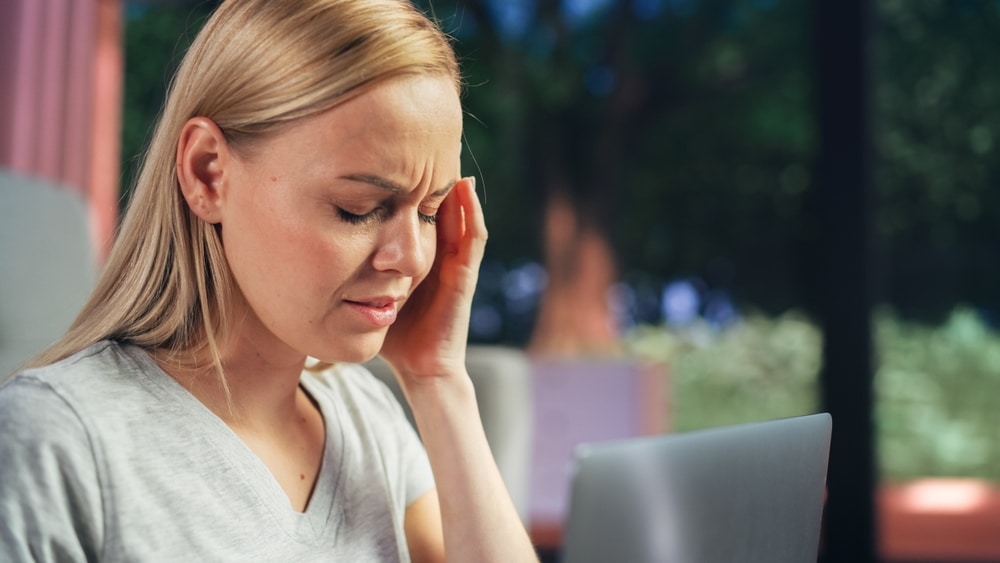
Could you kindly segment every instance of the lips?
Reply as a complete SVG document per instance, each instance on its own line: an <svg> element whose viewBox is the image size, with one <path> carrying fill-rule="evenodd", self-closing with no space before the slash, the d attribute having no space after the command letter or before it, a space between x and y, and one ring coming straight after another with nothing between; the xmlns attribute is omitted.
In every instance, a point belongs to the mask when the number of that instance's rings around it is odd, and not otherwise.
<svg viewBox="0 0 1000 563"><path fill-rule="evenodd" d="M377 308L383 308L389 306L395 301L391 299L373 299L371 300L364 300L350 301L353 303L360 305Z"/></svg>
<svg viewBox="0 0 1000 563"><path fill-rule="evenodd" d="M406 298L402 296L384 295L352 299L345 299L345 301L349 303L373 307L380 308L387 307L403 301Z"/></svg>
<svg viewBox="0 0 1000 563"><path fill-rule="evenodd" d="M361 317L366 322L377 327L386 327L391 325L396 319L398 312L398 303L402 302L402 298L391 296L378 296L374 297L368 297L351 300L345 300L346 305Z"/></svg>

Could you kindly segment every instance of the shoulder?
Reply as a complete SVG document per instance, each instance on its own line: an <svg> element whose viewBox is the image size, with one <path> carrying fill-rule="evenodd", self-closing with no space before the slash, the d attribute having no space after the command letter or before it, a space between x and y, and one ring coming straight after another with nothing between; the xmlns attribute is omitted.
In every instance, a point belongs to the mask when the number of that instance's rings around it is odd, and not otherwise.
<svg viewBox="0 0 1000 563"><path fill-rule="evenodd" d="M54 549L71 559L91 557L97 552L102 532L100 477L95 458L91 433L73 402L60 391L56 374L63 366L48 367L19 374L0 389L0 474L0 546L0 559L19 560L28 553L52 554L47 550Z"/></svg>
<svg viewBox="0 0 1000 563"><path fill-rule="evenodd" d="M28 462L42 454L59 458L61 462L90 462L92 446L88 417L84 411L89 407L79 395L103 391L106 386L98 384L97 380L108 374L108 349L111 343L99 343L58 362L18 373L0 388L0 458L9 469L12 464Z"/></svg>
<svg viewBox="0 0 1000 563"><path fill-rule="evenodd" d="M54 363L24 370L13 375L0 389L31 382L55 389L88 388L106 379L113 379L124 371L132 371L138 369L135 355L136 351L111 341L100 341L64 359Z"/></svg>
<svg viewBox="0 0 1000 563"><path fill-rule="evenodd" d="M158 369L152 359L139 348L110 341L100 341L58 362L17 373L0 388L0 396L11 393L29 393L50 395L49 400L57 397L72 408L90 411L96 416L103 416L107 406L115 406L115 410L123 404L149 394L149 389L158 383L155 373Z"/></svg>
<svg viewBox="0 0 1000 563"><path fill-rule="evenodd" d="M66 458L60 462L93 464L93 457L99 434L100 420L108 419L113 423L119 422L117 405L128 404L135 393L126 390L136 386L132 372L142 371L127 350L112 342L101 342L58 362L18 373L0 388L0 461L5 466L42 455Z"/></svg>
<svg viewBox="0 0 1000 563"><path fill-rule="evenodd" d="M104 371L95 364L100 362L99 357L105 354L104 350L108 343L102 343L88 348L61 361L17 373L0 387L0 430L8 443L19 431L27 430L31 432L35 442L45 428L54 427L58 430L68 430L67 426L81 427L80 418L72 397L72 388L77 386L76 380L89 373L100 373ZM81 380L81 387L86 387Z"/></svg>
<svg viewBox="0 0 1000 563"><path fill-rule="evenodd" d="M0 434L4 437L0 441L0 452L13 447L36 446L52 440L75 442L77 437L86 432L76 408L47 380L29 375L22 375L11 380L0 389Z"/></svg>

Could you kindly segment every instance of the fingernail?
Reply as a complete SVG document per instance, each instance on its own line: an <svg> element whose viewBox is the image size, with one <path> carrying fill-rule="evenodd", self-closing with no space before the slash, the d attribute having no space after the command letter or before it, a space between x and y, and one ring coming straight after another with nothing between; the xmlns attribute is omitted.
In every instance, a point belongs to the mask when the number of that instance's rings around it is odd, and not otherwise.
<svg viewBox="0 0 1000 563"><path fill-rule="evenodd" d="M473 191L475 192L476 188L476 178L477 177L474 176L470 177L470 184Z"/></svg>

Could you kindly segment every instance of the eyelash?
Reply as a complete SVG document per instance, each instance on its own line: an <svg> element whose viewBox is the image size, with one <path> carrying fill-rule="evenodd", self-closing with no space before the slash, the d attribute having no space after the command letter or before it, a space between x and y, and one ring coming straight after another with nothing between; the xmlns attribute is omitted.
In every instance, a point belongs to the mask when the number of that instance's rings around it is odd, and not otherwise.
<svg viewBox="0 0 1000 563"><path fill-rule="evenodd" d="M352 213L338 207L337 211L341 220L353 225L362 225L378 218L380 210L377 209L365 214L360 215ZM437 221L437 215L427 215L422 213L418 213L420 220L427 224L435 225Z"/></svg>

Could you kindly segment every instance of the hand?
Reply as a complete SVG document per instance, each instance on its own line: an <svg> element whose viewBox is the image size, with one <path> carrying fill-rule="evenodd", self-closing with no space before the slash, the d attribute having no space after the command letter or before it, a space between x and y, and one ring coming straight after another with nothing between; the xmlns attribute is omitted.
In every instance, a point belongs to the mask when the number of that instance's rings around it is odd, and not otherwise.
<svg viewBox="0 0 1000 563"><path fill-rule="evenodd" d="M407 300L396 321L388 331L381 354L402 380L403 386L429 378L465 372L465 358L471 305L487 237L483 212L475 192L475 178L469 177L458 181L439 209L437 216L437 249L434 263L427 277Z"/></svg>

